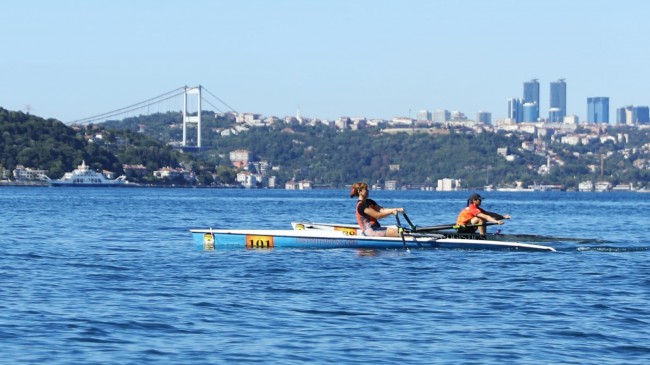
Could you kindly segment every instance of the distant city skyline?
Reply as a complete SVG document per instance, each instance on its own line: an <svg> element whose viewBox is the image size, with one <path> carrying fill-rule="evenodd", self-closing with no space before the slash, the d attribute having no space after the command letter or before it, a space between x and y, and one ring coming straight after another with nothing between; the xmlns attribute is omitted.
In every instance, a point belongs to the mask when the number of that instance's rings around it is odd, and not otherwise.
<svg viewBox="0 0 650 365"><path fill-rule="evenodd" d="M587 99L588 116L587 119L588 122L597 123L609 123L609 114L610 116L609 107L609 97L593 97Z"/></svg>
<svg viewBox="0 0 650 365"><path fill-rule="evenodd" d="M474 120L480 111L490 113L492 122L508 117L510 99L520 99L522 115L548 118L551 107L560 109L553 115L577 115L580 121L588 120L588 97L609 97L610 122L617 120L612 112L628 105L643 106L650 105L650 51L644 45L650 30L650 2L638 0L607 1L603 0L533 0L522 3L516 0L406 1L342 0L316 1L287 0L265 1L196 0L191 3L146 0L99 2L28 0L0 2L0 39L5 50L0 58L0 107L70 122L137 103L176 87L204 85L238 111L280 116L295 115L298 108L303 117L333 120L341 116L389 119L395 117L416 118L418 110L458 110ZM566 79L566 107L551 105L550 83ZM532 79L540 80L536 108L525 100L521 84Z"/></svg>
<svg viewBox="0 0 650 365"><path fill-rule="evenodd" d="M616 123L619 124L635 125L644 124L650 124L649 106L639 106L629 105L624 107L618 108L616 110Z"/></svg>

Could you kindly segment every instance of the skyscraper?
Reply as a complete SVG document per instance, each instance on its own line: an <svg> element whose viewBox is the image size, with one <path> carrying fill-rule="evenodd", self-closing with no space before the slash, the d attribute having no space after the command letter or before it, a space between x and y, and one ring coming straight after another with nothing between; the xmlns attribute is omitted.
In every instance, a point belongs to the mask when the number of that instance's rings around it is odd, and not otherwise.
<svg viewBox="0 0 650 365"><path fill-rule="evenodd" d="M539 113L538 105L537 104L533 102L528 102L530 103L524 103L522 107L523 111L523 122L537 122L538 117Z"/></svg>
<svg viewBox="0 0 650 365"><path fill-rule="evenodd" d="M517 98L512 98L507 100L508 104L508 111L507 118L514 122L519 123L523 121L523 112L521 100Z"/></svg>
<svg viewBox="0 0 650 365"><path fill-rule="evenodd" d="M416 119L418 120L416 121L431 121L432 119L432 114L430 111L426 110L422 110L418 111Z"/></svg>
<svg viewBox="0 0 650 365"><path fill-rule="evenodd" d="M633 125L631 126L636 125L636 109L633 105L629 105L624 107L619 108L616 110L617 120L617 124Z"/></svg>
<svg viewBox="0 0 650 365"><path fill-rule="evenodd" d="M539 84L538 79L533 79L528 82L524 82L523 98L522 105L529 103L534 103L536 106L536 111L534 111L534 121L536 121L539 117L540 93L540 88Z"/></svg>
<svg viewBox="0 0 650 365"><path fill-rule="evenodd" d="M478 113L477 111L476 122L486 124L491 124L491 113L483 111L479 111Z"/></svg>
<svg viewBox="0 0 650 365"><path fill-rule="evenodd" d="M616 123L619 124L626 124L626 107L616 108Z"/></svg>
<svg viewBox="0 0 650 365"><path fill-rule="evenodd" d="M552 123L558 123L562 121L563 121L564 116L562 116L561 110L558 108L553 107L555 108L550 108L549 111L548 121Z"/></svg>
<svg viewBox="0 0 650 365"><path fill-rule="evenodd" d="M450 113L448 110L442 109L437 109L439 110L435 110L432 117L433 117L433 121L436 123L444 123L452 118L450 118Z"/></svg>
<svg viewBox="0 0 650 365"><path fill-rule="evenodd" d="M594 123L609 123L609 97L587 97L587 122Z"/></svg>
<svg viewBox="0 0 650 365"><path fill-rule="evenodd" d="M617 122L619 124L624 124L634 126L641 124L650 124L650 112L648 106L637 106L629 105L616 110Z"/></svg>
<svg viewBox="0 0 650 365"><path fill-rule="evenodd" d="M639 106L635 108L636 110L637 124L649 124L650 122L650 110L648 106Z"/></svg>
<svg viewBox="0 0 650 365"><path fill-rule="evenodd" d="M549 122L561 122L566 114L566 84L564 79L560 79L557 81L550 83L550 106L549 110L558 109L553 113L549 113Z"/></svg>

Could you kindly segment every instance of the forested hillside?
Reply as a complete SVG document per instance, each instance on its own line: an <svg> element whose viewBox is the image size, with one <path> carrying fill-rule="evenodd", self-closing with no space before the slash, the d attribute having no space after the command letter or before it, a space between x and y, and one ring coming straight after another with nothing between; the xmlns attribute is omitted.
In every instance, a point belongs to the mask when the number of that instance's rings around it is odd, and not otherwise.
<svg viewBox="0 0 650 365"><path fill-rule="evenodd" d="M377 181L396 180L403 184L420 184L435 185L438 179L447 178L462 179L472 186L484 186L488 180L495 181L526 179L530 174L527 164L538 164L544 159L527 153L525 158L509 164L503 156L497 155L497 148L517 145L517 140L500 136L455 134L440 136L431 136L427 134L384 134L377 130L348 131L343 133L327 127L298 127L290 129L255 128L234 138L221 138L216 141L218 150L229 150L243 148L252 151L259 159L268 160L273 166L280 166L286 178L309 179L318 184L329 184L342 185L359 180L366 180L373 183Z"/></svg>
<svg viewBox="0 0 650 365"><path fill-rule="evenodd" d="M292 178L309 179L318 184L342 186L357 180L375 181L397 180L401 186L423 184L434 186L439 178L461 179L465 188L481 187L487 184L500 185L511 185L520 180L524 186L532 184L554 184L576 189L578 182L604 180L613 184L630 183L640 187L650 184L650 154L646 146L650 146L650 130L627 126L608 126L601 136L616 136L617 141L607 137L605 142L593 140L587 144L565 145L552 134L540 135L525 133L478 133L464 128L448 128L448 134L406 133L388 134L377 128L341 131L324 125L308 126L281 121L269 127L253 127L245 131L223 135L219 132L234 126L233 121L204 111L202 132L204 151L194 156L206 166L215 165L224 172L228 163L228 153L236 149L250 150L257 161L266 161L276 168L273 173L281 183ZM105 123L112 128L137 130L138 126L144 126L144 133L161 141L180 140L182 135L180 113L166 113ZM544 144L543 151L532 152L522 148L522 142L534 142ZM509 162L496 151L505 146L515 158ZM539 168L547 163L547 158L553 158L549 174L539 174ZM574 133L578 135L592 133L589 128L580 127Z"/></svg>
<svg viewBox="0 0 650 365"><path fill-rule="evenodd" d="M143 164L152 170L166 166L178 167L177 151L157 140L126 130L108 130L100 126L91 126L74 129L54 119L44 119L40 117L20 112L13 112L0 108L0 166L11 171L18 165L45 170L50 178L59 178L67 171L71 171L84 161L93 169L113 171L118 174L123 174L123 164Z"/></svg>
<svg viewBox="0 0 650 365"><path fill-rule="evenodd" d="M246 131L223 136L218 132L233 126L232 122L217 118L211 113L204 113L202 131L204 150L197 158L215 166L228 164L228 153L239 148L251 151L256 161L265 161L277 168L273 173L282 182L292 179L308 179L317 184L336 186L342 186L358 180L383 183L387 180L396 180L403 185L424 185L435 186L438 179L446 178L461 179L466 186L481 187L489 183L512 182L516 181L541 182L542 178L536 174L536 169L545 162L545 158L526 151L520 151L521 138L513 135L495 134L473 134L460 131L442 135L431 135L424 133L409 134L405 133L387 134L376 128L353 131L342 131L322 125L309 126L280 122L272 126L251 128ZM167 113L104 123L109 128L137 130L143 126L145 134L163 140L181 140L183 131L177 126L183 121L179 114ZM520 158L510 162L497 153L497 148L508 147L510 151L517 151ZM189 138L195 136L197 132L191 132Z"/></svg>
<svg viewBox="0 0 650 365"><path fill-rule="evenodd" d="M254 163L248 171L267 176L276 176L278 186L291 179L307 179L318 185L340 187L361 180L372 183L396 180L400 186L436 185L438 178L461 179L464 188L480 188L487 184L500 185L522 182L524 186L532 184L562 184L567 187L576 187L578 182L586 180L607 180L614 184L624 182L646 187L650 179L648 151L650 137L647 130L619 127L615 133L626 138L570 146L548 137L540 141L545 144L546 153L532 152L522 148L522 142L530 142L539 137L530 134L500 133L476 133L460 128L447 130L441 134L417 133L386 133L377 127L342 131L322 124L311 126L281 121L267 127L237 128L231 119L216 117L214 113L205 113L202 124L203 148L199 151L181 151L170 146L182 140L181 113L157 114L81 127L72 128L54 119L46 119L23 113L0 109L0 168L13 169L17 164L47 170L51 179L73 169L83 160L94 169L103 169L121 173L124 165L145 165L149 173L136 178L136 182L157 183L149 174L158 168L183 166L194 173L197 180L183 183L206 185L232 184L238 171L229 160L229 153L238 149L250 150ZM551 154L555 160L549 174L539 174L539 169ZM504 147L515 157L508 160L496 151ZM187 136L192 141L195 131Z"/></svg>

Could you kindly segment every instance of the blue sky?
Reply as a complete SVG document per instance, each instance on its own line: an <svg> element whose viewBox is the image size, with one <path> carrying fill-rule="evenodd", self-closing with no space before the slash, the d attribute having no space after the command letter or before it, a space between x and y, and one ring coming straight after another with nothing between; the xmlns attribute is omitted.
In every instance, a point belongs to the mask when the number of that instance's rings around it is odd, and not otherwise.
<svg viewBox="0 0 650 365"><path fill-rule="evenodd" d="M294 115L299 107L302 116L334 119L343 116L388 119L397 116L415 116L419 109L461 111L473 119L479 110L491 112L493 121L506 116L507 98L523 96L523 82L536 77L541 85L540 115L548 116L549 82L562 78L567 81L567 112L586 119L586 97L610 96L610 121L614 123L614 110L624 105L650 105L649 1L557 0L524 1L446 0L343 0L313 1L282 0L230 1L208 0L176 1L163 0L55 1L0 1L0 107L11 110L31 110L32 114L68 122L128 106L183 86L202 85L238 111L280 116Z"/></svg>

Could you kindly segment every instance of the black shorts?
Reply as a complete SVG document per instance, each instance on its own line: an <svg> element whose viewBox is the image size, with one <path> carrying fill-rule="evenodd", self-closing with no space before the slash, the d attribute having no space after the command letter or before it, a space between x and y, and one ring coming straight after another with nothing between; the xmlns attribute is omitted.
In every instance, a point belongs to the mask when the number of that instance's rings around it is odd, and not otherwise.
<svg viewBox="0 0 650 365"><path fill-rule="evenodd" d="M462 226L457 229L458 234L459 233L475 233L478 227L474 226L469 227L465 226Z"/></svg>

